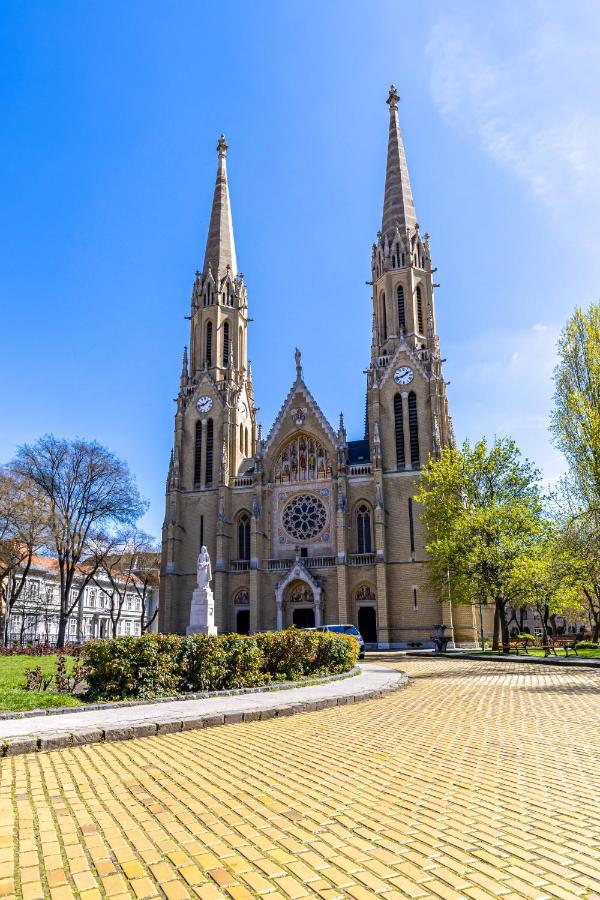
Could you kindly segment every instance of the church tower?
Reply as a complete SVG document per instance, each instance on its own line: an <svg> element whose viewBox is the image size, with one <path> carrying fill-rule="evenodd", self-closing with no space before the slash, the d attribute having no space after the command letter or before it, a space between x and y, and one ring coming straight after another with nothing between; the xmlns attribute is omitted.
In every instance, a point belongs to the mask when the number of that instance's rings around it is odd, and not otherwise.
<svg viewBox="0 0 600 900"><path fill-rule="evenodd" d="M191 298L189 351L184 347L175 421L175 432L167 485L167 512L163 529L163 575L166 617L161 614L161 630L184 631L189 610L174 598L181 595L182 583L192 591L196 557L202 544L206 544L216 570L214 587L217 625L219 621L219 561L224 554L223 544L228 538L226 530L229 489L235 476L254 455L256 446L256 421L250 362L247 358L248 303L243 274L238 272L227 173L227 142L222 134L217 145L217 173L202 271L196 271Z"/></svg>
<svg viewBox="0 0 600 900"><path fill-rule="evenodd" d="M415 209L398 113L399 95L392 84L387 101L390 116L382 224L372 249L371 271L373 317L370 366L367 371L367 414L366 431L378 499L375 517L381 537L378 541L377 588L381 644L388 642L381 621L386 610L393 625L391 632L420 635L423 603L425 598L424 539L413 497L420 468L431 455L438 456L441 448L453 442L436 327L433 273L428 234L421 235Z"/></svg>

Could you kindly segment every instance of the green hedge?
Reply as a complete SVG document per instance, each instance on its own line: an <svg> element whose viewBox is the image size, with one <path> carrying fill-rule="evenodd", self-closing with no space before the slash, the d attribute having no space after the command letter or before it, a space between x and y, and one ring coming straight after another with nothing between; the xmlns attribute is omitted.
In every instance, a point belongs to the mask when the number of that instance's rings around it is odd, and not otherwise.
<svg viewBox="0 0 600 900"><path fill-rule="evenodd" d="M354 638L344 635L291 629L286 631L244 636L235 634L214 636L195 635L188 637L157 634L94 641L84 644L81 660L86 667L90 695L95 698L112 699L148 698L167 695L258 686L274 681L294 680L309 676L336 674L348 671L355 665L358 654L358 644Z"/></svg>

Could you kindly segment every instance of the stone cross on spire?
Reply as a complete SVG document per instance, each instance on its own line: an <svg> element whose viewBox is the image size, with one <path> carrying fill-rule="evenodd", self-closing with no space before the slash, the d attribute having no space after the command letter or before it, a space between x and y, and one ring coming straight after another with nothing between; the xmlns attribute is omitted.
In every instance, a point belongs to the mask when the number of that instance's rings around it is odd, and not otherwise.
<svg viewBox="0 0 600 900"><path fill-rule="evenodd" d="M226 158L228 146L225 137L222 133L217 144L218 165L214 195L212 207L204 263L204 275L208 272L209 265L214 276L218 279L224 277L229 266L232 277L237 277L237 265L226 166Z"/></svg>
<svg viewBox="0 0 600 900"><path fill-rule="evenodd" d="M396 90L396 86L391 84L387 101L390 108L390 118L387 163L382 225L381 231L383 236L392 237L397 223L402 228L413 229L416 223L416 216L409 177L404 146L398 118L398 103L400 98Z"/></svg>

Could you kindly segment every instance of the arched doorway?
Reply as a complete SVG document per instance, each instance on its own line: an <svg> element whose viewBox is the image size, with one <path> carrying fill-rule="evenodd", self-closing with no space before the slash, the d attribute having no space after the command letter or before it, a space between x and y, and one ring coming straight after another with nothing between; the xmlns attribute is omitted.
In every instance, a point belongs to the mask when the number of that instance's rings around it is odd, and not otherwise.
<svg viewBox="0 0 600 900"><path fill-rule="evenodd" d="M233 602L234 610L234 621L235 631L240 634L249 634L250 630L250 624L249 593L247 589L241 589L235 594Z"/></svg>
<svg viewBox="0 0 600 900"><path fill-rule="evenodd" d="M250 612L249 608L239 608L236 613L236 627L235 629L237 633L245 635L249 634L250 628Z"/></svg>
<svg viewBox="0 0 600 900"><path fill-rule="evenodd" d="M288 620L289 624L300 628L311 627L315 626L314 598L312 589L310 585L303 581L294 581L286 587L285 596L285 603L288 611Z"/></svg>
<svg viewBox="0 0 600 900"><path fill-rule="evenodd" d="M319 579L315 578L306 568L302 559L298 557L289 572L276 584L275 595L277 611L277 631L295 624L298 627L309 627L320 626L322 622L322 589Z"/></svg>
<svg viewBox="0 0 600 900"><path fill-rule="evenodd" d="M355 596L356 618L357 626L366 644L378 644L377 625L377 616L376 609L377 605L375 592L371 586L367 584L363 584L356 592Z"/></svg>
<svg viewBox="0 0 600 900"><path fill-rule="evenodd" d="M358 628L364 640L365 644L377 644L377 634L376 611L374 607L368 606L363 606L358 608Z"/></svg>

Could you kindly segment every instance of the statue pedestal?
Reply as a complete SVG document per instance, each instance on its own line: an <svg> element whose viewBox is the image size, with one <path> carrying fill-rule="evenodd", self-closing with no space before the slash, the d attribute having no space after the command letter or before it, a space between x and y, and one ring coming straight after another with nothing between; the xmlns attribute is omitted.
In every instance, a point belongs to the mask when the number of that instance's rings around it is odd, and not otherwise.
<svg viewBox="0 0 600 900"><path fill-rule="evenodd" d="M217 628L214 623L214 609L213 594L210 587L206 586L201 588L197 588L193 591L190 613L190 623L186 630L186 635L200 634L217 635Z"/></svg>

